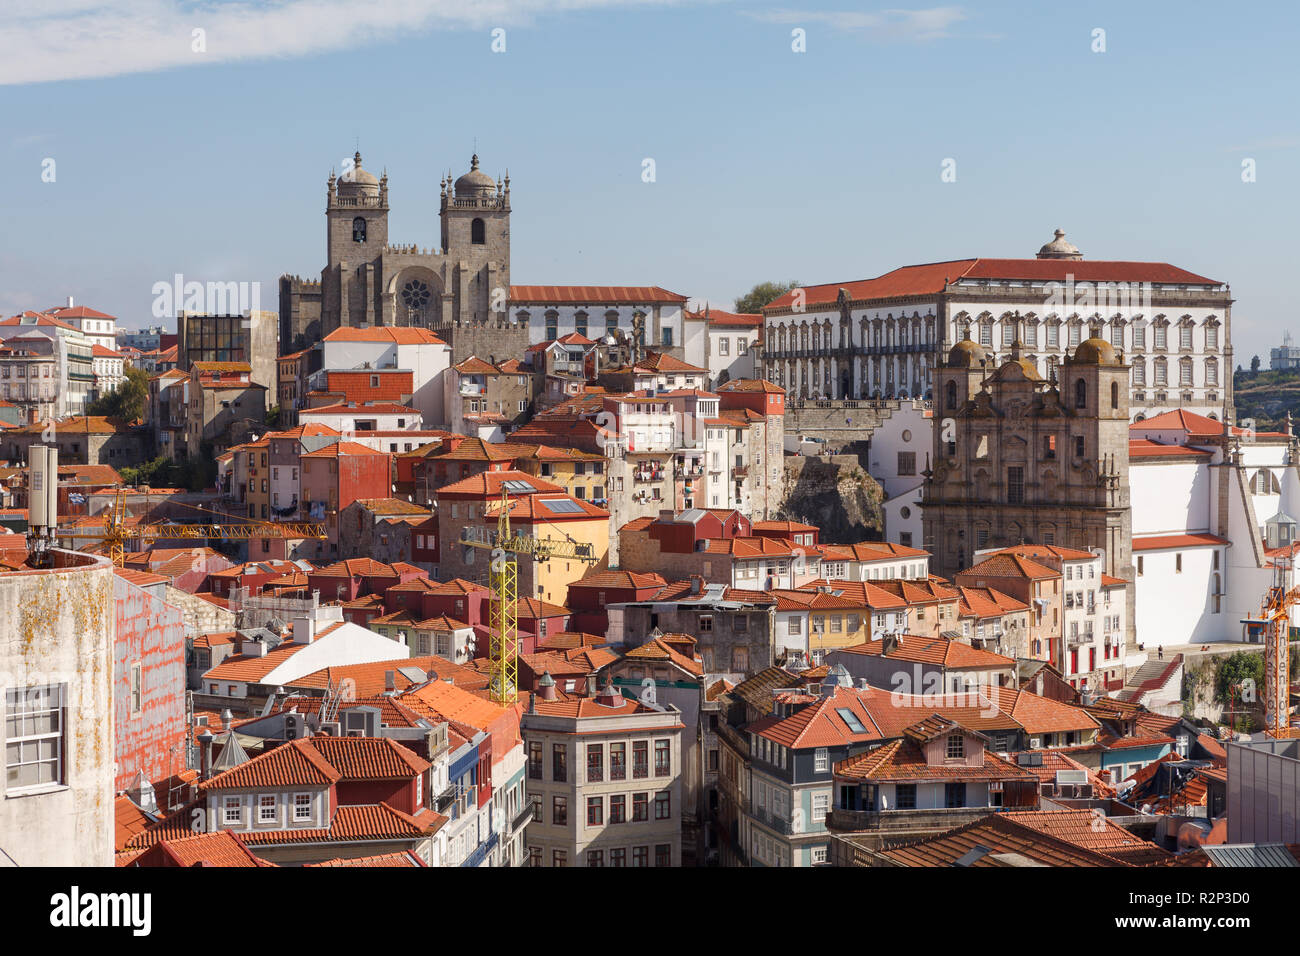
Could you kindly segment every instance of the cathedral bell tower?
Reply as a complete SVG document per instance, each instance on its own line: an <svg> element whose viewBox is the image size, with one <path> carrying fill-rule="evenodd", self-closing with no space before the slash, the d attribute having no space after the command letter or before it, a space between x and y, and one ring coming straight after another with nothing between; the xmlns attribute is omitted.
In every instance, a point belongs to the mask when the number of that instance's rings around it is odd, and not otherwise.
<svg viewBox="0 0 1300 956"><path fill-rule="evenodd" d="M481 324L495 318L504 318L510 285L510 183L508 172L502 181L496 181L479 169L479 160L476 153L472 158L470 170L452 182L450 174L442 179L440 209L442 247L451 272L449 279L455 292L456 312L452 321L461 324Z"/></svg>
<svg viewBox="0 0 1300 956"><path fill-rule="evenodd" d="M362 167L360 151L354 155L352 167L336 178L332 172L327 183L327 266L352 265L374 261L383 251L388 242L388 186L386 172L381 179Z"/></svg>

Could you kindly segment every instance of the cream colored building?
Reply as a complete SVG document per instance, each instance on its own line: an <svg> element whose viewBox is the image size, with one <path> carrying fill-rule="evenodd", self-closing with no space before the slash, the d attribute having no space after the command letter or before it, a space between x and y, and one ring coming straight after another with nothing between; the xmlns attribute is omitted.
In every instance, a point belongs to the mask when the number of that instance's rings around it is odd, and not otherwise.
<svg viewBox="0 0 1300 956"><path fill-rule="evenodd" d="M625 697L610 684L593 697L560 700L551 676L544 674L521 722L527 760L525 790L535 809L525 837L532 867L588 866L681 866L682 759L681 740L683 721L677 707L645 704Z"/></svg>

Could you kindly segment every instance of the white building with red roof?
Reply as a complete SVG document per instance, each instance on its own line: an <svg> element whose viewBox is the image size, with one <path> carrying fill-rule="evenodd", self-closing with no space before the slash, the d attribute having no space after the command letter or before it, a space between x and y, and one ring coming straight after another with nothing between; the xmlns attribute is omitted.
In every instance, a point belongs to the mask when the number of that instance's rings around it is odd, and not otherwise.
<svg viewBox="0 0 1300 956"><path fill-rule="evenodd" d="M1148 416L1179 407L1220 415L1231 402L1230 333L1231 294L1226 283L1166 263L1086 260L1058 229L1055 239L1042 247L1035 258L972 258L900 267L873 279L817 285L792 290L766 306L762 376L783 385L794 398L929 397L932 369L955 343L968 337L992 351L994 367L1010 353L1017 320L1022 324L1022 352L1045 379L1080 342L1092 336L1104 337L1132 364L1131 408Z"/></svg>
<svg viewBox="0 0 1300 956"><path fill-rule="evenodd" d="M653 348L699 348L702 355L702 343L685 342L684 311L689 298L659 287L511 285L509 311L514 320L527 328L530 343L552 342L573 331L596 342L618 332L630 337L638 327L642 333L643 345Z"/></svg>
<svg viewBox="0 0 1300 956"><path fill-rule="evenodd" d="M381 370L394 369L411 371L413 378L413 392L409 404L418 410L429 427L445 425L448 419L444 401L444 377L451 365L451 347L428 329L402 326L380 326L361 328L343 326L327 334L323 341L322 372L314 373L308 387L315 387L318 378L324 380L324 372L331 370L372 370L377 375Z"/></svg>

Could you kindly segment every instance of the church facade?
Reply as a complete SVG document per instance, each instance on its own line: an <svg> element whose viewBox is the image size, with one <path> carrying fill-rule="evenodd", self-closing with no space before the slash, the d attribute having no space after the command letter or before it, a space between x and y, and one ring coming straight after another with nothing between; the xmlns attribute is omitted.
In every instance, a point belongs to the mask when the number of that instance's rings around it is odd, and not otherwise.
<svg viewBox="0 0 1300 956"><path fill-rule="evenodd" d="M449 173L440 182L440 248L392 244L388 236L389 190L387 173L379 177L364 168L358 151L350 168L337 178L332 172L327 182L327 261L318 281L287 275L280 279L280 349L285 355L309 346L341 327L406 326L431 329L452 346L454 362L489 344L498 355L520 354L527 345L527 333L506 317L510 286L510 185L508 175L498 182L480 169L478 155L473 156L470 170L453 181Z"/></svg>

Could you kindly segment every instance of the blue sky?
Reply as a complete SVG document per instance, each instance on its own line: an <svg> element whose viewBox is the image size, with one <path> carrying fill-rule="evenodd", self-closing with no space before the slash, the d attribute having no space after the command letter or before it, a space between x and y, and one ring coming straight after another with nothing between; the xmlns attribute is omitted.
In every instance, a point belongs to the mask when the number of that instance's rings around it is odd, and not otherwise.
<svg viewBox="0 0 1300 956"><path fill-rule="evenodd" d="M997 3L875 8L852 4L590 0L190 3L173 0L6 0L7 27L0 39L0 170L6 184L6 227L0 235L0 312L46 307L68 297L118 315L126 326L149 324L153 284L180 272L190 279L263 282L262 307L276 309L275 279L283 272L316 275L324 262L324 180L359 143L366 167L389 171L392 242L436 244L438 177L466 170L475 142L485 170L512 178L512 278L516 283L655 284L724 306L759 279L837 282L876 275L902 264L970 256L1030 256L1060 225L1089 259L1158 259L1232 283L1233 337L1239 363L1300 328L1291 300L1300 153L1294 49L1300 14L1291 4L1129 3ZM206 29L206 52L191 52L193 27ZM506 52L491 52L493 28L505 28ZM791 51L794 28L806 30L806 53ZM1256 182L1242 183L1242 160L1256 161ZM941 163L956 160L956 182L941 182ZM45 158L56 160L56 182L40 179ZM656 182L640 178L646 157L656 160ZM1105 53L1092 52L1095 28L1105 29Z"/></svg>

